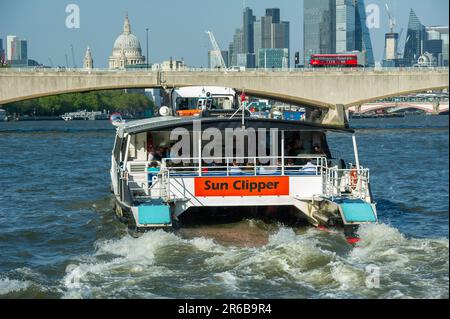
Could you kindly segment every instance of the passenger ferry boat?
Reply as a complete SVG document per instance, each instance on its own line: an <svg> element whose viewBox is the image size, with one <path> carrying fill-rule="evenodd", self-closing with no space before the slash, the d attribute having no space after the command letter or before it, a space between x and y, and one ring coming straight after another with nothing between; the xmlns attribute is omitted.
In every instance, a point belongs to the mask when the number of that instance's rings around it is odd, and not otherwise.
<svg viewBox="0 0 450 319"><path fill-rule="evenodd" d="M371 194L369 169L360 166L355 134L352 129L313 123L303 120L251 117L239 99L230 99L233 103L219 106L212 93L205 92L204 96L197 96L195 103L187 99L185 104L174 101L173 107L162 107L158 117L118 124L113 152L111 170L112 190L115 196L115 212L119 219L128 224L130 231L134 234L157 228L169 229L181 226L185 215L219 215L225 211L237 214L248 210L262 214L278 214L309 222L314 226L327 229L331 227L342 228L348 241L352 243L359 241L356 232L360 224L377 222L376 207ZM326 137L328 132L348 134L352 139L354 151L354 164L332 156ZM184 158L178 144L182 144L193 152ZM244 136L244 142L238 147L237 136L240 131ZM236 155L237 151L244 149L243 153ZM259 148L256 152L250 149ZM217 142L212 146L213 139Z"/></svg>

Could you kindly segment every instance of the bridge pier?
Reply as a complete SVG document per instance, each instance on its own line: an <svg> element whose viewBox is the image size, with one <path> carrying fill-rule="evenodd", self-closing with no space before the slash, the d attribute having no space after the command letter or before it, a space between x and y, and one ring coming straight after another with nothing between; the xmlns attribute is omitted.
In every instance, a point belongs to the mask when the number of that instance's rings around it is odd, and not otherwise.
<svg viewBox="0 0 450 319"><path fill-rule="evenodd" d="M440 113L440 102L438 101L434 101L433 104L433 109L432 114L435 115L439 115Z"/></svg>
<svg viewBox="0 0 450 319"><path fill-rule="evenodd" d="M349 127L349 123L347 113L343 104L337 104L332 107L328 109L328 112L324 118L322 122L322 124L342 127L343 126L347 128Z"/></svg>

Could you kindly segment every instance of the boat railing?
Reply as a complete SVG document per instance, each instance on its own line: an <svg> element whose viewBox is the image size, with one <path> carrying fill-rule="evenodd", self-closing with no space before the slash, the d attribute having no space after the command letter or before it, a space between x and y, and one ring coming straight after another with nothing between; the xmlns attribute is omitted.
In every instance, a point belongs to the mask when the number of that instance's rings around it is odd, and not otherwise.
<svg viewBox="0 0 450 319"><path fill-rule="evenodd" d="M136 200L142 199L161 198L171 201L170 178L214 177L271 176L285 176L294 177L298 176L313 177L321 177L323 181L323 196L332 199L346 197L365 199L370 198L369 184L370 178L370 170L363 167L346 169L340 169L336 166L328 167L328 158L321 156L303 155L299 156L276 157L258 157L202 158L200 162L198 158L191 158L163 159L157 168L154 168L154 161L133 161L128 163L126 170L122 174L132 198Z"/></svg>
<svg viewBox="0 0 450 319"><path fill-rule="evenodd" d="M146 200L154 198L162 198L170 201L170 174L168 170L161 167L154 171L150 170L152 162L142 161L133 161L127 163L127 170L123 172L123 179L125 180L133 200Z"/></svg>
<svg viewBox="0 0 450 319"><path fill-rule="evenodd" d="M362 167L359 170L355 168L347 169L340 169L337 167L330 167L326 172L325 195L332 199L346 197L359 198L364 200L370 197L369 185L370 179L370 170Z"/></svg>
<svg viewBox="0 0 450 319"><path fill-rule="evenodd" d="M197 158L188 158L164 159L162 166L168 170L173 177L195 177L234 176L299 176L303 175L316 176L324 176L327 169L328 161L326 157L314 155L304 155L300 156L294 156L280 157L229 157L221 158L217 157L203 158L200 160Z"/></svg>

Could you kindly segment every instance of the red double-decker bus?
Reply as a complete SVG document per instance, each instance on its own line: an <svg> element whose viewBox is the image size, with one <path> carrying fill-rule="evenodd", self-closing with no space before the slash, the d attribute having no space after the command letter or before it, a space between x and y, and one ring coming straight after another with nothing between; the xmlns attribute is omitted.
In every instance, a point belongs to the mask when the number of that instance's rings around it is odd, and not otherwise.
<svg viewBox="0 0 450 319"><path fill-rule="evenodd" d="M357 67L361 66L358 60L358 54L312 54L310 60L310 66L315 67Z"/></svg>

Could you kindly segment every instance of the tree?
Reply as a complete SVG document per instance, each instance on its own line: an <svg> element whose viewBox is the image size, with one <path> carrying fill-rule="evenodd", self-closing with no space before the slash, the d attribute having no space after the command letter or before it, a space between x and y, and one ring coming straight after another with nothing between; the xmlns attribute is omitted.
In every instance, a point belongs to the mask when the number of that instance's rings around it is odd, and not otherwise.
<svg viewBox="0 0 450 319"><path fill-rule="evenodd" d="M133 115L142 115L147 111L151 111L154 107L154 102L144 95L137 93L128 93L123 90L111 90L109 91L99 91L84 93L74 93L44 97L7 104L4 106L9 113L24 114L32 114L35 110L37 116L59 116L65 113L77 111L85 109L89 111L101 111L105 110L110 112L117 111Z"/></svg>

